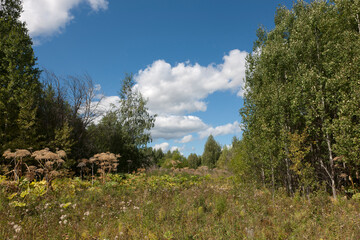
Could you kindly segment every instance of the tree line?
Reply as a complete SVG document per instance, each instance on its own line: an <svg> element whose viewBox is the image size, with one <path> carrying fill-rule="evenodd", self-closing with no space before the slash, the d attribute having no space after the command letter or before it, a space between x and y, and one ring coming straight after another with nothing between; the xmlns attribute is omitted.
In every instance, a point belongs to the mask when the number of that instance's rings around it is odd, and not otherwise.
<svg viewBox="0 0 360 240"><path fill-rule="evenodd" d="M126 75L121 84L119 94L120 98L119 106L106 113L98 124L94 124L94 119L101 117L97 108L102 96L89 74L62 76L58 76L54 73L45 69L39 70L32 46L32 42L25 24L19 20L22 10L21 0L1 0L0 5L0 152L4 153L7 149L23 149L38 150L48 148L54 152L57 148L65 150L67 157L66 163L67 167L76 169L77 161L82 158L88 158L96 153L105 152L120 153L125 160L118 165L119 170L132 169L148 164L144 151L151 139L149 130L154 126L155 116L149 114L146 106L146 102L140 93L133 89L134 82L132 75Z"/></svg>
<svg viewBox="0 0 360 240"><path fill-rule="evenodd" d="M359 176L360 156L360 1L336 0L332 1L314 1L310 3L299 1L294 4L292 9L278 7L275 17L275 29L268 31L262 27L257 30L257 39L254 43L253 52L247 58L245 105L240 111L244 127L243 137L238 146L233 164L238 173L274 188L283 187L292 195L297 191L306 194L323 186L336 198L338 191L345 191L350 194L358 191L360 180Z"/></svg>

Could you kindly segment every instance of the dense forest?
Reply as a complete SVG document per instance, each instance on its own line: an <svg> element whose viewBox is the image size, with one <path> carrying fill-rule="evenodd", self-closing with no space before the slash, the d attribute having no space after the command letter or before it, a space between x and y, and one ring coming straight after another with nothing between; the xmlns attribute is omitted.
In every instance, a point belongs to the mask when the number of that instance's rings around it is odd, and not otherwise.
<svg viewBox="0 0 360 240"><path fill-rule="evenodd" d="M19 20L22 11L21 0L2 0L0 11L0 150L2 154L0 174L10 177L21 177L21 173L30 171L30 162L38 169L41 164L37 161L35 152L41 150L53 153L64 151L60 168L65 169L64 174L79 176L89 171L98 153L113 153L117 163L107 169L116 172L130 172L141 167L186 168L196 168L202 165L211 168L222 168L234 173L246 182L254 182L272 189L285 188L290 196L297 192L307 195L316 190L326 188L336 199L338 191L350 195L357 193L359 188L360 126L360 5L359 1L342 0L305 2L300 0L289 10L282 6L277 9L275 17L275 29L269 30L259 27L252 53L248 55L245 83L244 107L240 109L243 131L242 139L234 138L231 146L220 147L212 135L207 139L202 156L191 154L186 158L178 151L164 153L159 149L153 149L147 145L152 141L150 131L154 126L156 115L149 114L144 97L132 87L135 83L131 74L125 76L119 87L120 105L101 115L97 108L102 95L89 74L58 76L47 69L39 69L32 47L32 42L25 24ZM22 158L28 158L29 164L22 164Z"/></svg>
<svg viewBox="0 0 360 240"><path fill-rule="evenodd" d="M291 10L278 7L275 18L276 28L270 31L260 28L257 33L258 38L254 45L253 54L249 55L247 61L245 107L240 110L244 126L244 133L239 148L240 156L236 163L238 171L247 176L257 177L257 180L274 188L282 186L292 195L296 190L306 194L325 184L335 199L339 190L351 194L359 190L360 116L360 34L359 1L341 1L314 1L309 4L299 0Z"/></svg>

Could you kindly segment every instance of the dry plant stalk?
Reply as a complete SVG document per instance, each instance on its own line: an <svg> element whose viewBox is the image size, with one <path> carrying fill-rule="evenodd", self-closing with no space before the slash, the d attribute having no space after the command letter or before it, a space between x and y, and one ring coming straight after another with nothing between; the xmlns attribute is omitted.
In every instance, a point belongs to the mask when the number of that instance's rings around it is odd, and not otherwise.
<svg viewBox="0 0 360 240"><path fill-rule="evenodd" d="M56 153L50 151L49 148L44 148L46 149L35 151L31 156L39 163L39 167L37 169L35 166L31 166L28 168L29 174L38 174L43 175L47 183L47 187L48 191L51 187L51 184L54 179L64 173L60 170L61 166L66 162L62 159L67 157L65 151L57 149Z"/></svg>
<svg viewBox="0 0 360 240"><path fill-rule="evenodd" d="M105 183L107 174L111 172L116 172L118 164L118 158L122 157L118 154L110 153L111 152L107 152L105 153L99 153L94 155L93 158L90 158L90 162L94 163L99 166L98 171L99 172L103 182Z"/></svg>
<svg viewBox="0 0 360 240"><path fill-rule="evenodd" d="M88 173L90 170L87 166L88 162L89 164L90 162L88 159L84 158L77 161L79 162L77 166L79 169L80 167L80 175L82 180L84 176L84 172Z"/></svg>
<svg viewBox="0 0 360 240"><path fill-rule="evenodd" d="M30 151L29 151L25 149L16 149L16 151L15 152L11 152L11 150L9 149L4 152L3 157L5 157L5 159L13 159L14 163L14 169L7 173L8 174L13 172L14 174L14 180L17 181L21 178L22 174L23 159L31 155Z"/></svg>

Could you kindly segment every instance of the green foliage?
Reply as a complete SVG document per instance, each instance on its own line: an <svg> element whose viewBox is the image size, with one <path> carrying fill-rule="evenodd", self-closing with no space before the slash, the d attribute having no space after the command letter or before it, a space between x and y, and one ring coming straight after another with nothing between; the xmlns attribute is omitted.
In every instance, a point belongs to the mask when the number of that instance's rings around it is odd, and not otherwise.
<svg viewBox="0 0 360 240"><path fill-rule="evenodd" d="M189 168L197 169L201 164L201 157L194 153L193 153L189 155L187 159Z"/></svg>
<svg viewBox="0 0 360 240"><path fill-rule="evenodd" d="M63 126L61 128L57 129L55 129L55 135L54 139L50 144L54 149L56 148L60 148L64 150L66 153L70 153L73 145L74 145L74 141L71 138L71 134L73 130L71 126L70 127L68 122L65 122Z"/></svg>
<svg viewBox="0 0 360 240"><path fill-rule="evenodd" d="M1 0L0 17L0 113L0 141L2 144L0 147L1 152L8 148L26 148L31 146L33 142L37 140L36 130L37 124L37 120L36 115L40 92L40 84L38 80L40 72L36 65L36 59L32 47L32 42L24 23L19 20L22 9L20 0Z"/></svg>
<svg viewBox="0 0 360 240"><path fill-rule="evenodd" d="M232 150L230 149L226 146L225 145L221 152L220 156L217 162L216 163L216 167L219 168L224 169L228 169L231 158L233 157Z"/></svg>
<svg viewBox="0 0 360 240"><path fill-rule="evenodd" d="M308 136L305 130L303 134L293 133L294 134L289 133L289 147L288 152L289 156L288 157L292 164L290 168L299 179L299 183L303 190L308 192L314 187L316 182L315 179L315 170L310 162L306 161L305 157L309 154L311 146L306 141Z"/></svg>
<svg viewBox="0 0 360 240"><path fill-rule="evenodd" d="M154 124L156 115L154 116L150 115L146 106L146 100L142 96L140 92L134 89L134 81L132 75L127 75L124 79L122 85L120 93L120 109L117 110L118 118L120 125L124 128L124 132L127 133L131 143L138 147L146 146L151 140L150 129L154 127Z"/></svg>
<svg viewBox="0 0 360 240"><path fill-rule="evenodd" d="M217 143L212 135L210 135L205 143L204 152L202 156L202 165L207 166L210 168L214 168L216 165L216 163L220 156L221 152L221 148L219 144L220 143Z"/></svg>
<svg viewBox="0 0 360 240"><path fill-rule="evenodd" d="M125 161L119 165L120 169L127 172L129 168L133 170L143 165L147 165L151 164L149 157L146 153L146 147L149 142L151 142L150 129L154 126L155 116L150 115L146 106L146 102L140 93L133 88L134 84L132 75L127 75L123 81L120 93L120 107L108 112L102 119L99 124L89 126L89 134L91 138L94 153L99 152L105 152L109 151L115 153L120 153L122 157Z"/></svg>
<svg viewBox="0 0 360 240"><path fill-rule="evenodd" d="M177 150L171 151L169 150L164 156L162 160L161 161L161 167L169 169L172 168L181 168L188 167L188 160Z"/></svg>
<svg viewBox="0 0 360 240"><path fill-rule="evenodd" d="M335 199L339 182L346 186L350 184L339 177L344 171L359 183L356 172L351 170L358 167L358 152L359 144L357 132L359 128L358 114L359 104L359 54L360 34L358 15L359 1L338 0L331 3L327 1L314 1L310 3L298 0L290 11L284 7L278 7L275 18L275 29L266 32L262 27L257 31L258 39L254 44L254 52L247 57L245 104L241 111L244 127L244 143L249 151L243 155L252 166L257 168L257 174L263 183L281 184L292 194L296 188L304 184L304 178L327 183ZM342 169L337 168L334 160L337 156L348 166ZM306 134L306 141L301 137L298 133Z"/></svg>

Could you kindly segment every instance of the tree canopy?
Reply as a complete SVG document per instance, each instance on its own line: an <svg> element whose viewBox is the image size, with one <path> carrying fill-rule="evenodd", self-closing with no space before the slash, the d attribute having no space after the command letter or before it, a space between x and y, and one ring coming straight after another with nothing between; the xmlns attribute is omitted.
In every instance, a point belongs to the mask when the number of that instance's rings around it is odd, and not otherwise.
<svg viewBox="0 0 360 240"><path fill-rule="evenodd" d="M294 192L294 188L301 188L306 191L307 186L302 179L305 175L327 183L334 197L340 184L347 186L350 184L349 177L343 178L339 176L344 173L359 182L355 170L359 165L358 151L359 147L359 106L360 44L359 1L336 0L331 2L325 1L314 1L310 3L299 1L290 10L283 7L278 7L275 18L275 28L270 31L260 28L257 33L258 38L254 44L253 53L247 57L245 106L240 110L245 128L244 139L247 145L251 146L249 156L254 159L250 163L260 169L264 180L276 184L285 184L290 193Z"/></svg>
<svg viewBox="0 0 360 240"><path fill-rule="evenodd" d="M39 79L40 70L36 66L36 59L32 47L32 42L24 23L19 20L22 9L20 0L1 0L0 17L0 136L1 150L10 147L30 147L32 143L37 140L36 130L37 126L37 114L39 98L41 89Z"/></svg>

